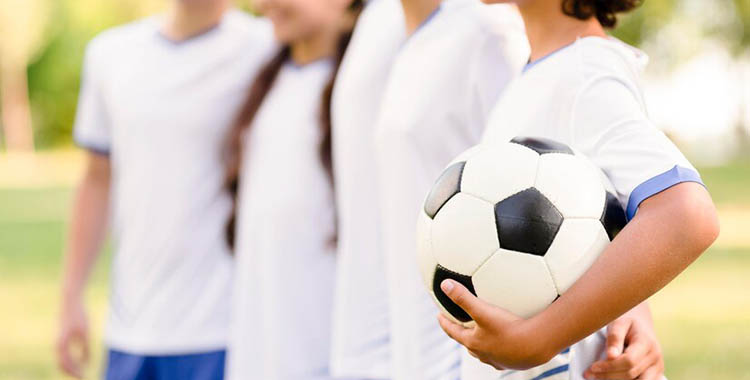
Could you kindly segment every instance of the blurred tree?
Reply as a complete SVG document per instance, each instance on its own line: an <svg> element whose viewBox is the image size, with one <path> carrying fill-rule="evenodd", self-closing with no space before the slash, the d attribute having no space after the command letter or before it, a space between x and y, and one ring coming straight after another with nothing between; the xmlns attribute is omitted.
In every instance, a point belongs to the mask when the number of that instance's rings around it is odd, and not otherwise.
<svg viewBox="0 0 750 380"><path fill-rule="evenodd" d="M745 47L750 46L750 0L734 0L734 4L737 11L737 15L739 18L743 26L742 31L740 42L740 46Z"/></svg>
<svg viewBox="0 0 750 380"><path fill-rule="evenodd" d="M2 107L2 120L6 149L14 151L33 151L34 147L31 114L29 104L27 66L30 61L43 45L44 41L43 37L48 18L50 3L46 0L2 0L0 4L0 58L0 95Z"/></svg>
<svg viewBox="0 0 750 380"><path fill-rule="evenodd" d="M635 46L639 46L643 43L645 36L651 35L657 30L671 21L674 11L680 0L642 0L641 6L631 13L620 17L620 21L618 27L612 32L615 36L627 43Z"/></svg>
<svg viewBox="0 0 750 380"><path fill-rule="evenodd" d="M50 24L46 38L48 42L46 49L29 67L29 86L34 122L34 136L38 147L45 148L71 142L71 131L74 120L83 54L89 40L105 29L134 20L145 15L154 13L164 8L166 0L120 0L116 1L86 0L60 0L55 2L52 11L56 17Z"/></svg>

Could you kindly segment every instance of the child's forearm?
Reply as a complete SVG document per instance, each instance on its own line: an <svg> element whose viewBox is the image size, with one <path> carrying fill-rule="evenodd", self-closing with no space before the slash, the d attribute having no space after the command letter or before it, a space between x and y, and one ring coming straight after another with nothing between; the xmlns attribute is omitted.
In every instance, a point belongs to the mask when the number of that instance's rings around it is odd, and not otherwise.
<svg viewBox="0 0 750 380"><path fill-rule="evenodd" d="M105 235L109 203L110 179L109 159L91 154L89 160L88 167L84 177L75 195L68 239L68 243L63 262L63 282L62 287L64 304L71 301L79 301L89 273L99 253Z"/></svg>
<svg viewBox="0 0 750 380"><path fill-rule="evenodd" d="M712 244L718 235L719 228L715 209L707 192L702 186L694 183L682 183L654 196L642 203L636 216L618 236L588 271L561 297L546 310L529 321L533 328L553 350L545 354L551 355L582 339L642 302L671 281Z"/></svg>

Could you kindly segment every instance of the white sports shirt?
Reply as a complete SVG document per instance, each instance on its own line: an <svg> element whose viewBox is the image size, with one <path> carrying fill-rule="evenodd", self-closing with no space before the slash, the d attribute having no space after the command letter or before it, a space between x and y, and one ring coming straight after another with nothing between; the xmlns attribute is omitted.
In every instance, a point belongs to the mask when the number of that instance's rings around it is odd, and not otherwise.
<svg viewBox="0 0 750 380"><path fill-rule="evenodd" d="M375 149L378 178L378 196L381 215L382 248L385 255L389 301L393 380L457 379L460 375L461 357L459 346L444 333L437 323L438 310L421 280L416 259L416 227L418 213L426 195L446 164L462 151L479 142L491 109L510 80L520 73L529 52L522 22L515 8L507 5L487 6L475 0L448 0L405 42L396 58L388 81L376 130Z"/></svg>
<svg viewBox="0 0 750 380"><path fill-rule="evenodd" d="M645 54L613 38L585 37L527 66L523 75L514 81L493 110L483 143L506 142L516 136L533 136L550 138L569 145L585 155L609 177L630 220L635 216L640 202L681 182L701 182L699 174L669 139L652 124L648 117L640 85L640 74L647 61ZM547 375L535 379L568 379L581 380L583 372L602 355L606 335L604 328L582 342L571 346L568 360L554 367L546 366ZM495 375L483 379L497 379Z"/></svg>
<svg viewBox="0 0 750 380"><path fill-rule="evenodd" d="M333 63L329 60L321 60L302 66L285 63L258 112L246 138L241 170L236 245L237 262L232 315L232 333L229 346L227 372L228 379L299 380L317 380L330 379L329 370L331 322L336 262L334 239L335 223L332 185L319 156L321 136L319 122L322 94L331 74Z"/></svg>
<svg viewBox="0 0 750 380"><path fill-rule="evenodd" d="M336 185L336 201L338 220L338 276L334 310L334 326L331 369L338 376L358 377L372 379L390 379L390 339L387 290L380 232L381 224L379 210L374 145L374 128L393 58L405 39L405 29L402 9L398 0L370 0L360 16L353 36L339 70L334 88L332 103L334 162Z"/></svg>
<svg viewBox="0 0 750 380"><path fill-rule="evenodd" d="M175 44L160 34L160 21L155 17L103 32L88 45L85 61L85 69L74 135L79 146L110 156L112 167L111 225L114 251L111 273L110 304L106 342L111 348L139 354L171 354L201 352L225 347L228 330L232 258L226 245L224 230L230 208L229 200L224 190L222 151L226 133L257 69L271 51L273 40L270 25L238 11L228 11L217 26L191 39Z"/></svg>

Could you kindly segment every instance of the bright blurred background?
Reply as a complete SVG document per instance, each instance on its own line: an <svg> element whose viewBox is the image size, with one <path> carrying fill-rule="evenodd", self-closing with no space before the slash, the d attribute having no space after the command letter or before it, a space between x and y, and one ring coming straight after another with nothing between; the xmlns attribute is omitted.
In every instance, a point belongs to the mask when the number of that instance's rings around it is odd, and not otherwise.
<svg viewBox="0 0 750 380"><path fill-rule="evenodd" d="M623 20L614 34L627 42L642 47L652 58L645 80L646 96L653 119L697 164L718 206L723 229L721 238L695 265L652 299L653 310L666 358L667 374L671 380L717 379L750 380L750 137L750 0L647 0L638 11ZM82 57L86 42L103 29L164 9L167 0L0 0L0 184L0 379L58 379L53 353L56 330L61 259L72 188L81 174L83 155L71 145L71 131L76 105ZM108 259L103 259L94 273L88 295L95 348L90 379L98 376L102 351L100 340L106 304Z"/></svg>

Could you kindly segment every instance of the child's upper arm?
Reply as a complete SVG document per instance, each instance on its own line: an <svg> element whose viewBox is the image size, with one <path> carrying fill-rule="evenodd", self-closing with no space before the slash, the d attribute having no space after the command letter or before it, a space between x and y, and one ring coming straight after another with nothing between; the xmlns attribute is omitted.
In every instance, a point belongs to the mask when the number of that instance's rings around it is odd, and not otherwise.
<svg viewBox="0 0 750 380"><path fill-rule="evenodd" d="M696 170L673 143L650 121L636 86L624 79L613 76L602 76L591 80L579 91L574 103L571 119L571 140L574 146L593 161L595 165L601 168L611 181L626 212L629 220L633 218L641 202L679 183L688 182L702 183L700 176Z"/></svg>

